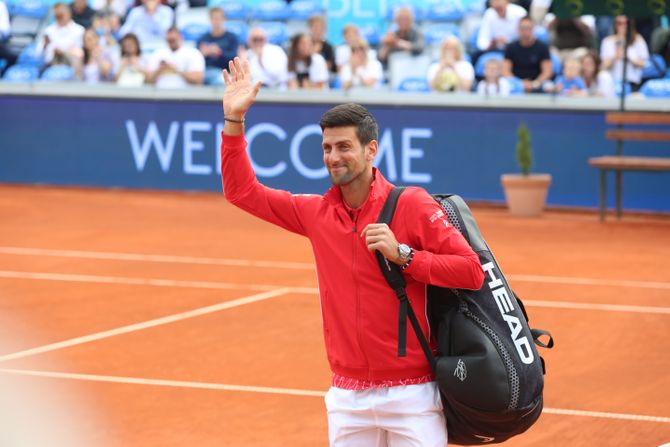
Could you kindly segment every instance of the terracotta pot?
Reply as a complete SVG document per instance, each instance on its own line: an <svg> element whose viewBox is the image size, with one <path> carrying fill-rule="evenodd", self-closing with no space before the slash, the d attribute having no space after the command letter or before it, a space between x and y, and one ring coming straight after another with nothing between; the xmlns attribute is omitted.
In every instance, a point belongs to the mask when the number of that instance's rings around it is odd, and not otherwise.
<svg viewBox="0 0 670 447"><path fill-rule="evenodd" d="M549 186L552 178L550 174L532 174L525 176L518 174L505 174L501 176L501 181L510 213L516 216L526 217L539 216L543 211L546 201Z"/></svg>

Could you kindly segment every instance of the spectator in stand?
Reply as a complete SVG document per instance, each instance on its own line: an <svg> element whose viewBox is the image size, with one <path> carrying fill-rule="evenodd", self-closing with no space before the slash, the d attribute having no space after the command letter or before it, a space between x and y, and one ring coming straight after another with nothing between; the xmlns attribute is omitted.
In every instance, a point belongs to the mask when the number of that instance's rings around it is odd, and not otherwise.
<svg viewBox="0 0 670 447"><path fill-rule="evenodd" d="M101 82L107 82L113 79L112 73L113 65L112 57L108 49L101 44L100 38L94 29L90 28L85 31L83 39L83 46L74 65L76 78L84 81L89 84L97 84Z"/></svg>
<svg viewBox="0 0 670 447"><path fill-rule="evenodd" d="M626 79L631 85L633 91L638 91L640 87L642 71L649 58L649 54L647 44L641 35L636 32L635 22L631 22L630 27L630 35L626 39L628 20L626 16L621 15L615 18L615 33L605 38L602 42L600 50L600 55L602 62L602 68L611 72L614 81L622 81L623 77L624 55L624 47L627 39L628 41L628 52L627 50L628 61L626 73Z"/></svg>
<svg viewBox="0 0 670 447"><path fill-rule="evenodd" d="M6 42L10 35L11 30L9 16L7 8L5 2L2 0L0 0L0 59L4 59L8 61L8 65L12 65L16 59L16 55L13 54L6 46Z"/></svg>
<svg viewBox="0 0 670 447"><path fill-rule="evenodd" d="M92 24L94 15L95 15L96 11L89 6L86 0L73 0L70 6L72 18L74 22L82 26L86 29L90 28Z"/></svg>
<svg viewBox="0 0 670 447"><path fill-rule="evenodd" d="M209 10L209 15L211 26L211 31L201 37L197 45L198 48L205 58L206 66L210 67L227 68L229 61L233 60L238 53L239 41L237 35L225 29L225 14L222 8L216 7Z"/></svg>
<svg viewBox="0 0 670 447"><path fill-rule="evenodd" d="M550 33L551 48L553 52L559 56L562 62L568 58L581 58L591 49L595 47L595 38L593 32L595 25L595 16L580 16L582 17L560 19L555 17L548 23L547 28Z"/></svg>
<svg viewBox="0 0 670 447"><path fill-rule="evenodd" d="M313 15L308 20L308 26L315 52L320 54L325 60L329 71L336 73L337 71L337 67L335 63L335 52L332 45L325 39L326 26L326 22L323 16L319 15Z"/></svg>
<svg viewBox="0 0 670 447"><path fill-rule="evenodd" d="M150 41L164 38L168 29L173 25L174 17L174 12L170 7L160 4L160 0L143 0L143 4L131 9L124 24L120 30L120 35L123 36L129 32L133 32L143 44Z"/></svg>
<svg viewBox="0 0 670 447"><path fill-rule="evenodd" d="M115 37L119 29L119 19L116 14L109 12L98 12L93 19L92 27L101 38L101 45L110 49L115 49L118 47L118 43Z"/></svg>
<svg viewBox="0 0 670 447"><path fill-rule="evenodd" d="M115 80L118 85L128 87L137 87L144 84L146 76L146 64L142 57L140 43L136 35L132 33L128 33L120 40L121 54L120 61L115 69Z"/></svg>
<svg viewBox="0 0 670 447"><path fill-rule="evenodd" d="M375 58L369 58L369 45L365 39L361 38L353 42L350 51L351 56L347 62L341 67L339 75L342 87L342 89L347 90L351 88L365 87L366 88L379 88L383 79L383 68L380 61Z"/></svg>
<svg viewBox="0 0 670 447"><path fill-rule="evenodd" d="M287 55L281 47L267 42L267 36L265 31L261 28L252 28L249 33L248 40L248 49L244 52L249 62L251 74L254 81L261 81L263 86L274 88L285 88L288 77L288 64Z"/></svg>
<svg viewBox="0 0 670 447"><path fill-rule="evenodd" d="M508 0L490 0L490 7L484 12L477 39L477 47L481 52L492 51L502 51L511 42L517 39L518 35L518 24L521 18L525 17L527 13L525 9L515 4L510 4Z"/></svg>
<svg viewBox="0 0 670 447"><path fill-rule="evenodd" d="M170 27L166 34L168 47L155 50L149 61L148 66L146 81L155 85L159 88L182 88L191 85L198 85L203 83L205 67L205 61L203 55L195 48L183 45L183 38L180 31L175 27Z"/></svg>
<svg viewBox="0 0 670 447"><path fill-rule="evenodd" d="M534 38L533 25L531 18L527 16L519 20L518 29L519 39L509 44L505 50L505 58L504 62L503 75L507 77L514 76L522 80L523 86L525 92L542 92L543 83L549 80L553 77L553 70L548 45Z"/></svg>
<svg viewBox="0 0 670 447"><path fill-rule="evenodd" d="M113 14L119 17L125 17L128 10L128 2L125 0L91 0L91 7L95 10L101 13L106 14Z"/></svg>
<svg viewBox="0 0 670 447"><path fill-rule="evenodd" d="M343 28L342 32L343 34L344 43L336 47L335 52L335 61L338 71L348 62L351 55L351 48L355 46L362 37L357 26L353 24L346 24ZM376 58L376 51L374 54L374 58Z"/></svg>
<svg viewBox="0 0 670 447"><path fill-rule="evenodd" d="M563 65L563 73L556 78L553 88L546 91L552 91L563 96L587 96L588 93L584 79L581 76L582 69L580 60L575 58L567 58Z"/></svg>
<svg viewBox="0 0 670 447"><path fill-rule="evenodd" d="M291 89L303 88L304 89L324 89L328 87L329 73L326 61L321 54L315 52L311 36L302 33L298 33L292 38L290 50L288 56L288 87Z"/></svg>
<svg viewBox="0 0 670 447"><path fill-rule="evenodd" d="M83 44L83 37L85 30L82 26L76 23L72 20L69 6L64 3L60 2L53 5L53 13L55 21L44 30L43 53L45 62L49 65L71 65L73 60L81 49Z"/></svg>
<svg viewBox="0 0 670 447"><path fill-rule="evenodd" d="M415 56L420 54L424 51L425 43L423 35L414 24L413 10L409 7L399 7L395 12L394 20L396 27L395 31L390 30L385 34L381 40L382 45L379 54L379 59L385 66L391 53L402 51L409 52Z"/></svg>
<svg viewBox="0 0 670 447"><path fill-rule="evenodd" d="M463 59L463 48L459 39L454 36L449 36L443 40L441 47L440 60L432 64L428 69L427 78L430 85L431 89L442 92L459 91L467 92L471 90L475 77L474 69L471 63Z"/></svg>
<svg viewBox="0 0 670 447"><path fill-rule="evenodd" d="M588 95L597 97L612 98L616 96L613 79L609 71L600 70L600 58L595 50L591 50L581 59L582 70L581 75L584 80Z"/></svg>
<svg viewBox="0 0 670 447"><path fill-rule="evenodd" d="M511 91L511 86L508 80L502 76L502 61L495 59L489 59L484 66L484 79L479 82L477 86L477 94L484 96L509 96Z"/></svg>

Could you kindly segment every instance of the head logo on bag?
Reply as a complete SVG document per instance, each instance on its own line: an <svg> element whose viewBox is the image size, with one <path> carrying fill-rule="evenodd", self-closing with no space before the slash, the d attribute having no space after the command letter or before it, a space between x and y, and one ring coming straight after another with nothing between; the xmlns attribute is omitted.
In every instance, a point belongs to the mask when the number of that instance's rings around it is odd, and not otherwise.
<svg viewBox="0 0 670 447"><path fill-rule="evenodd" d="M449 289L428 285L428 314L430 325L438 346L438 356L434 357L405 293L405 280L398 266L386 263L379 252L377 256L382 272L400 300L398 355L404 355L406 339L406 319L410 322L436 378L442 397L449 438L451 444L472 445L502 442L527 430L539 417L543 409L544 362L537 352L535 345L552 348L553 340L548 332L529 328L528 319L523 304L513 292L483 238L469 208L460 197L453 195L434 195L435 200L441 205L442 210L434 213L431 219L443 218L445 225L457 228L478 256L487 278L480 290ZM390 224L403 188L395 188L390 194L377 222ZM538 338L544 335L549 337L548 343L544 344Z"/></svg>

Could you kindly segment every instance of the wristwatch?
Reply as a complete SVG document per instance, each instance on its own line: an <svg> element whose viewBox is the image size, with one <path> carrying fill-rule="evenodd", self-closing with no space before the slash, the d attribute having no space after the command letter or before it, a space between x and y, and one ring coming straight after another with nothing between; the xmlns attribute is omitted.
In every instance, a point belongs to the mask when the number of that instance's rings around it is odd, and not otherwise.
<svg viewBox="0 0 670 447"><path fill-rule="evenodd" d="M400 267L404 271L410 264L414 256L414 250L406 244L398 244L398 250L399 256L402 263Z"/></svg>

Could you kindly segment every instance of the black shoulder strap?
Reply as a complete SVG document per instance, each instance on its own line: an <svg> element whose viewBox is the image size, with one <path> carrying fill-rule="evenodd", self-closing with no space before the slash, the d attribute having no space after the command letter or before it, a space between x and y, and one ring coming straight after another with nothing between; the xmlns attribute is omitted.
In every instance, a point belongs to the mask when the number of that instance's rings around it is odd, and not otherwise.
<svg viewBox="0 0 670 447"><path fill-rule="evenodd" d="M423 333L417 318L409 302L405 289L406 283L402 273L400 267L394 263L390 262L378 251L375 252L381 271L387 282L394 291L400 302L399 306L398 329L398 357L406 357L407 318L410 322L423 350L426 357L433 371L435 370L435 359L430 348L430 346ZM390 193L378 218L377 223L385 223L390 226L400 196L405 188L394 188Z"/></svg>

